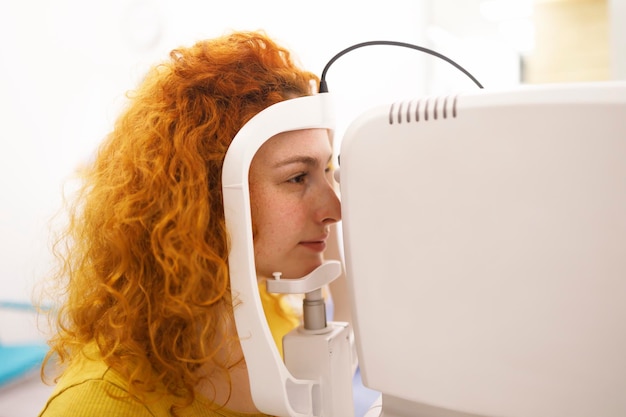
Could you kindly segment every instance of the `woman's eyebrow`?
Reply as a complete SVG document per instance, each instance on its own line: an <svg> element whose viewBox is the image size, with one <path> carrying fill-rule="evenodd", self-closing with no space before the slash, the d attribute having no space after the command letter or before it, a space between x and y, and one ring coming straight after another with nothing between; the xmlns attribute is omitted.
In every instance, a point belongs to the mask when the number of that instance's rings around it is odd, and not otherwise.
<svg viewBox="0 0 626 417"><path fill-rule="evenodd" d="M306 155L298 155L279 161L273 165L274 168L278 168L292 164L300 163L311 166L316 166L320 165L319 159ZM326 165L332 158L332 153L327 160Z"/></svg>

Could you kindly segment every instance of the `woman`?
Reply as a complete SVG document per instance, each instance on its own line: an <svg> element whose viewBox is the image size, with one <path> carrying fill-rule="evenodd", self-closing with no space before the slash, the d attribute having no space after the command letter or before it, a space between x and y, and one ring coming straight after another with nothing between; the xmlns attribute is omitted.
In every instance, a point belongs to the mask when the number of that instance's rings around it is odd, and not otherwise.
<svg viewBox="0 0 626 417"><path fill-rule="evenodd" d="M228 241L223 212L220 177L223 160L232 138L249 119L269 105L288 99L311 94L318 77L295 66L290 53L261 33L235 33L172 51L169 60L153 68L129 99L129 104L100 148L92 165L82 173L83 184L71 209L69 226L55 247L62 264L56 276L63 302L56 318L58 332L52 339L48 362L57 357L63 371L56 388L40 416L248 416L259 415L251 399L245 363L234 326L227 265ZM321 263L331 225L340 220L340 205L332 186L329 165L332 150L326 130L314 129L279 134L264 143L249 168L257 270L260 280L278 269L293 277L305 276ZM281 316L283 331L294 324L294 317L271 296L264 296L268 317Z"/></svg>

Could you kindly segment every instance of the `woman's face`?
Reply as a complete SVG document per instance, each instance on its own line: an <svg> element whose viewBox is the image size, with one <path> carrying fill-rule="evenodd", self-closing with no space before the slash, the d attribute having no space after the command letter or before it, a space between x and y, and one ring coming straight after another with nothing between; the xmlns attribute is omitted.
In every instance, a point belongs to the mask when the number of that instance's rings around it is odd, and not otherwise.
<svg viewBox="0 0 626 417"><path fill-rule="evenodd" d="M281 133L271 138L263 144L252 161L249 175L256 269L258 277L270 278L274 272L281 272L284 278L300 278L311 272L322 263L330 226L341 219L340 203L333 187L332 173L330 168L332 149L328 133L325 129L308 129Z"/></svg>

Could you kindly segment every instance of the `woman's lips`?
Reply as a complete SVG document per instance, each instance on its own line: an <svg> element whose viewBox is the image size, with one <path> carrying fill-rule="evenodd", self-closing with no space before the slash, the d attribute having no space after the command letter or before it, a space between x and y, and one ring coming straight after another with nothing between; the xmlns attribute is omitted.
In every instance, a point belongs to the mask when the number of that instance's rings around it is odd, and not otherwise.
<svg viewBox="0 0 626 417"><path fill-rule="evenodd" d="M324 240L314 240L310 241L306 241L300 242L300 246L301 245L305 247L316 252L323 252L326 248L326 241Z"/></svg>

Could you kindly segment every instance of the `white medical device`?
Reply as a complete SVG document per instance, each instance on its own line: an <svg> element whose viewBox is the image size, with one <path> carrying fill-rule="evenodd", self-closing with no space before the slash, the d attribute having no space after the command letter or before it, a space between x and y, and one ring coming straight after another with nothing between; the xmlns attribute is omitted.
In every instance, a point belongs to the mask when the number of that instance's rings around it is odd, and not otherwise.
<svg viewBox="0 0 626 417"><path fill-rule="evenodd" d="M337 261L328 261L307 276L299 279L281 279L277 270L277 280L268 282L269 292L300 293L305 295L305 325L289 333L283 340L284 363L272 338L261 304L255 268L248 175L253 157L266 140L282 132L311 128L334 129L334 119L329 94L319 94L314 96L292 99L273 105L258 114L245 124L233 140L226 155L222 172L222 183L226 224L230 238L229 267L236 325L248 369L253 400L259 410L270 415L292 417L352 416L354 412L352 396L352 378L354 366L352 329L347 322L326 322L320 289L341 274L341 264ZM311 309L312 326L307 326L307 304Z"/></svg>
<svg viewBox="0 0 626 417"><path fill-rule="evenodd" d="M603 83L523 87L508 91L481 91L448 96L423 98L376 108L353 121L341 142L340 171L343 237L348 281L352 298L355 338L364 385L382 392L382 407L368 415L400 416L579 417L626 417L626 82Z"/></svg>
<svg viewBox="0 0 626 417"><path fill-rule="evenodd" d="M626 174L626 82L526 87L508 91L488 91L424 98L371 109L351 124L341 143L340 168L345 264L352 301L355 339L364 385L383 394L366 416L405 417L449 417L472 416L505 417L619 417L626 415ZM230 269L236 322L249 372L253 401L262 412L278 416L352 417L352 359L348 323L329 323L325 332L293 332L285 343L285 363L280 357L262 312L255 271L247 171L255 153L266 140L280 132L317 127L333 129L333 118L328 93L278 103L258 114L240 130L228 151L223 168L224 208L231 240ZM307 277L288 283L274 283L276 291L312 293L337 275L337 263L329 262Z"/></svg>

